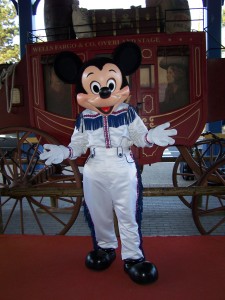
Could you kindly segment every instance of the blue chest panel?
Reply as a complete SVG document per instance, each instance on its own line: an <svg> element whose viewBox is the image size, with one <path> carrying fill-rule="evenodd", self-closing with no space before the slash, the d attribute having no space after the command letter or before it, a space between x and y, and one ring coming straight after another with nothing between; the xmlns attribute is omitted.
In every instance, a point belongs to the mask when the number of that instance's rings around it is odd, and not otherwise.
<svg viewBox="0 0 225 300"><path fill-rule="evenodd" d="M114 112L108 116L103 116L99 114L98 113L94 114L81 113L78 118L76 124L76 128L83 130L96 130L104 127L105 121L107 121L108 127L118 128L119 127L123 125L128 125L133 122L136 116L136 113L133 107L129 106L128 108L119 110Z"/></svg>

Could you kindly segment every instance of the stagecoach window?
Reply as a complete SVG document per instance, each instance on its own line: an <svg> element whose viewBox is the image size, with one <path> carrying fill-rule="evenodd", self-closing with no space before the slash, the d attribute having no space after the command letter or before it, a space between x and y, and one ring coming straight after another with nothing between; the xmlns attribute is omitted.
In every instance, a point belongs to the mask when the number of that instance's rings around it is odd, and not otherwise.
<svg viewBox="0 0 225 300"><path fill-rule="evenodd" d="M140 86L144 88L154 88L155 84L154 75L154 67L153 65L150 65L146 66L141 66L140 71Z"/></svg>
<svg viewBox="0 0 225 300"><path fill-rule="evenodd" d="M186 106L190 103L189 66L189 47L187 46L176 47L159 47L157 55L158 55L158 74L159 96L159 107L160 113L164 113L179 109Z"/></svg>
<svg viewBox="0 0 225 300"><path fill-rule="evenodd" d="M45 64L43 61L45 60L42 61L43 65L43 69L44 89L45 109L49 112L62 116L70 118L72 117L72 102L71 89L71 85L63 83L56 75L54 71L53 64L47 60Z"/></svg>

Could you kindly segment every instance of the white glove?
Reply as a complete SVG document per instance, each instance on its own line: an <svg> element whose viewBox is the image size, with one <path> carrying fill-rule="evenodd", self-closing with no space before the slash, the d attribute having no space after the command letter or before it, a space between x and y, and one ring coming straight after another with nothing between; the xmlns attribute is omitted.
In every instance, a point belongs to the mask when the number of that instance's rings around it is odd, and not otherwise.
<svg viewBox="0 0 225 300"><path fill-rule="evenodd" d="M68 148L62 145L58 145L46 144L42 147L44 148L44 152L40 154L40 159L42 160L46 160L45 163L46 165L57 164L61 163L63 160L68 158L70 153Z"/></svg>
<svg viewBox="0 0 225 300"><path fill-rule="evenodd" d="M164 146L173 145L175 142L175 140L169 136L173 136L177 134L177 130L175 129L164 130L170 127L170 123L168 122L163 124L162 124L150 130L149 131L147 135L147 140L151 143L153 143L159 146L166 147Z"/></svg>

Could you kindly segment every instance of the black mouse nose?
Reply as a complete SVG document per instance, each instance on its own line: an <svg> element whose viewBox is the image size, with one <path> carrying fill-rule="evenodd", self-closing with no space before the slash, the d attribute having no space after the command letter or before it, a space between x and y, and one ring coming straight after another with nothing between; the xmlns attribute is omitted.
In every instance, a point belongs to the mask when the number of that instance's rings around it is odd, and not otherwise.
<svg viewBox="0 0 225 300"><path fill-rule="evenodd" d="M99 92L99 94L102 99L106 99L110 97L111 93L111 90L107 87L102 87Z"/></svg>

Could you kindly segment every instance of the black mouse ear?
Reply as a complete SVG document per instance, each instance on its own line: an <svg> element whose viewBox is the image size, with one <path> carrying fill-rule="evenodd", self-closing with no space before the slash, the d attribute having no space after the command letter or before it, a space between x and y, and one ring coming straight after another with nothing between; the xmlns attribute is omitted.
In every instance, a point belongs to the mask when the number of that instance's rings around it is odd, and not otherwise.
<svg viewBox="0 0 225 300"><path fill-rule="evenodd" d="M133 73L139 68L141 64L142 56L140 47L136 44L132 42L125 42L121 44L115 49L113 56L114 61L125 75L129 75Z"/></svg>
<svg viewBox="0 0 225 300"><path fill-rule="evenodd" d="M71 84L76 83L78 76L79 71L83 63L82 62L80 58L75 54L71 52L60 52L56 57L54 63L54 69L56 74L63 82Z"/></svg>

